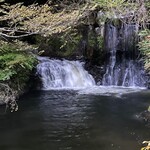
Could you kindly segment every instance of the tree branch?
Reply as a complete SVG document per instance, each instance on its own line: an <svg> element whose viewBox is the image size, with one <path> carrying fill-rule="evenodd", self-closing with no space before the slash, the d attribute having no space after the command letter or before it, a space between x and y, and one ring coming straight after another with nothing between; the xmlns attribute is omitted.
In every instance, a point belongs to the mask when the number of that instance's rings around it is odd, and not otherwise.
<svg viewBox="0 0 150 150"><path fill-rule="evenodd" d="M34 35L41 34L37 32L32 32L34 33L29 33L22 35L17 36L13 35L15 36L8 35L4 33L0 33L0 36L7 38L15 38L15 39L29 36Z"/></svg>

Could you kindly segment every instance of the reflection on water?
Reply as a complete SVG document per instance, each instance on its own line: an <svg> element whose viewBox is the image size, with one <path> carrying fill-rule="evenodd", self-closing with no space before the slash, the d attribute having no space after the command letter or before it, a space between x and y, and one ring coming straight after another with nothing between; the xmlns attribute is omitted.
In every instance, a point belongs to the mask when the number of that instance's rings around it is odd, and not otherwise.
<svg viewBox="0 0 150 150"><path fill-rule="evenodd" d="M77 91L72 91L66 90L58 91L52 90L54 91L35 91L23 96L19 102L19 111L14 113L2 113L5 108L0 108L0 150L140 150L141 144L143 140L150 140L150 129L143 121L138 119L136 115L147 108L150 102L150 93L146 91L135 93L126 94L119 97L100 95L92 95L81 94Z"/></svg>

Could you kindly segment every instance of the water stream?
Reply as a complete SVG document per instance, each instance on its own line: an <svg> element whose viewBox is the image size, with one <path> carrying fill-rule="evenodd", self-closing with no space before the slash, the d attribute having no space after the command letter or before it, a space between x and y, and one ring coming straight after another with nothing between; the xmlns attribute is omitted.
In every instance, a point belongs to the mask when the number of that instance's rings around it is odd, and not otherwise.
<svg viewBox="0 0 150 150"><path fill-rule="evenodd" d="M90 87L95 85L95 83L94 79L83 67L83 63L82 63L78 61L59 60L55 59L51 59L42 57L38 57L38 58L40 62L38 66L37 67L37 73L40 78L42 82L42 88L46 90L54 88L77 88Z"/></svg>
<svg viewBox="0 0 150 150"><path fill-rule="evenodd" d="M113 86L138 87L145 87L147 81L143 65L139 58L140 53L139 52L136 45L137 45L137 30L136 25L132 24L128 24L122 23L120 25L116 25L111 21L110 21L106 23L105 28L105 50L107 54L106 63L106 71L103 77L102 85L106 86L115 85Z"/></svg>

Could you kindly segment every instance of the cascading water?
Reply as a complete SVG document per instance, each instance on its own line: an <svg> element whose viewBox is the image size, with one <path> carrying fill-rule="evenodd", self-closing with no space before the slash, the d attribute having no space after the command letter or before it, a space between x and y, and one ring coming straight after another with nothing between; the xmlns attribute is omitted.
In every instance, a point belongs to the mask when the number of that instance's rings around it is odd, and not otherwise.
<svg viewBox="0 0 150 150"><path fill-rule="evenodd" d="M95 82L93 77L85 70L84 69L81 62L77 61L60 60L44 58L43 57L39 57L39 60L40 62L37 67L37 73L40 77L42 82L42 85L43 89L60 88L78 88L91 86L95 85Z"/></svg>
<svg viewBox="0 0 150 150"><path fill-rule="evenodd" d="M141 87L145 87L146 80L145 73L143 66L141 62L139 62L138 57L139 53L136 47L137 41L137 35L136 30L137 32L136 26L131 24L126 24L122 23L121 25L114 25L113 22L107 22L105 25L105 49L107 53L107 60L106 71L103 77L102 84L107 86L109 85L120 86L124 86L128 87L133 86L133 87L137 86Z"/></svg>

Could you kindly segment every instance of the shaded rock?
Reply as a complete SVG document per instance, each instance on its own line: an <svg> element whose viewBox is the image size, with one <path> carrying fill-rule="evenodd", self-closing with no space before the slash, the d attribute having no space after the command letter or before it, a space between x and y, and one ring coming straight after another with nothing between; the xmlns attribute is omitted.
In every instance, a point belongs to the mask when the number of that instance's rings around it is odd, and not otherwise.
<svg viewBox="0 0 150 150"><path fill-rule="evenodd" d="M102 79L105 72L104 68L101 66L91 65L90 63L86 63L84 67L89 73L90 74L93 76L97 85L101 85L102 83Z"/></svg>
<svg viewBox="0 0 150 150"><path fill-rule="evenodd" d="M139 115L140 120L141 119L148 124L149 127L150 125L150 112L147 110L143 112L142 111Z"/></svg>

